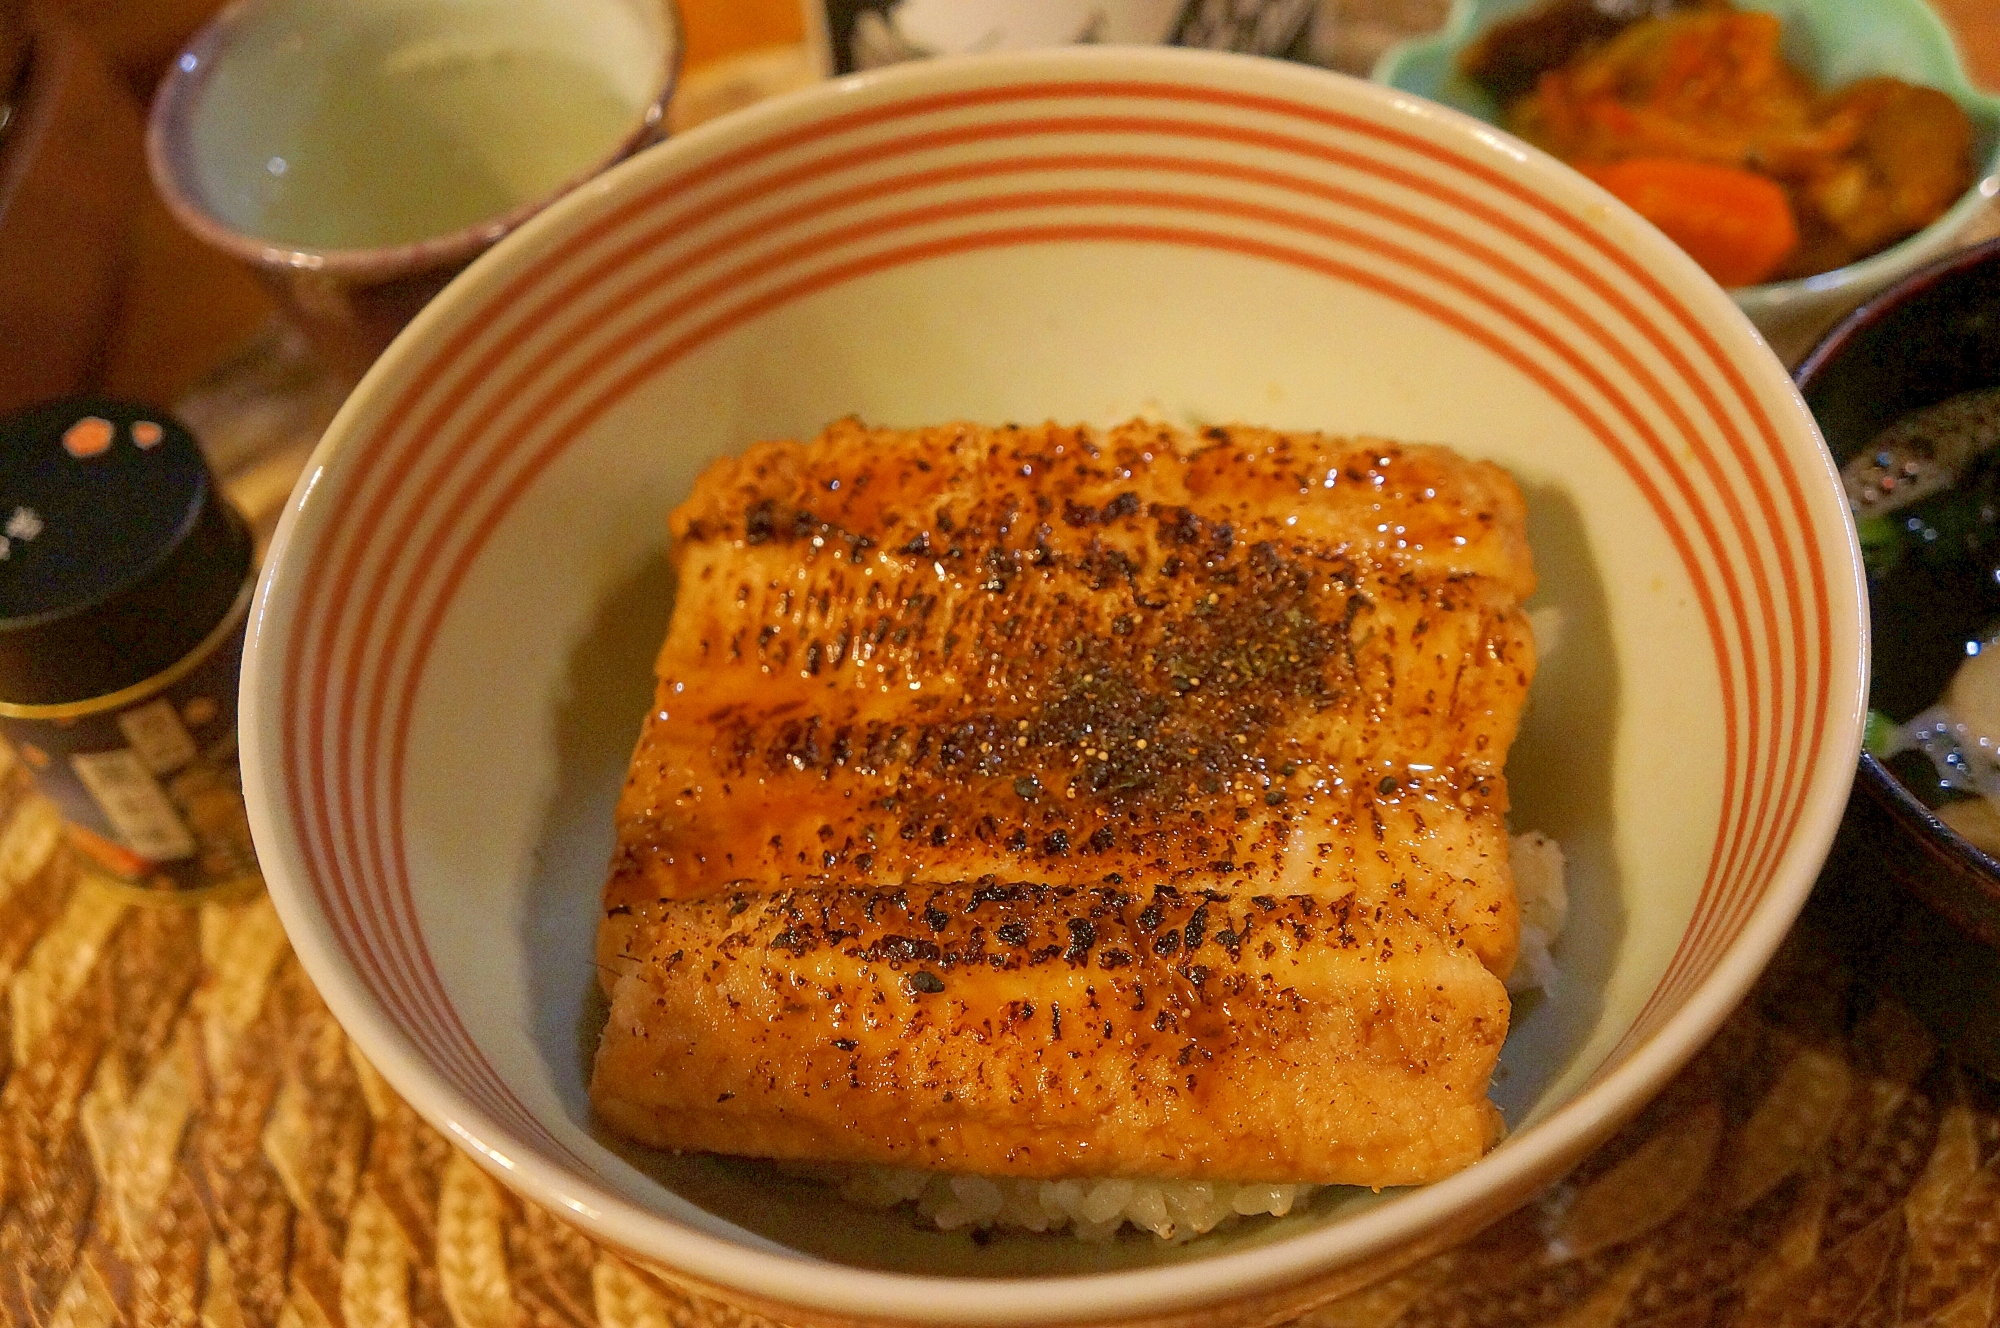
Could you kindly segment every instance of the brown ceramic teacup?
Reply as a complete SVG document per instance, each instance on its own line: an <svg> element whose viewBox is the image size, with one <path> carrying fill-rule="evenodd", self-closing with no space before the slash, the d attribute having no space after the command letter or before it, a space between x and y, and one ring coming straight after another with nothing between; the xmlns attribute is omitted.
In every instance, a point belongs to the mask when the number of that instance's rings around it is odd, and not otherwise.
<svg viewBox="0 0 2000 1328"><path fill-rule="evenodd" d="M147 147L151 172L168 206L193 233L264 275L337 373L355 379L434 292L496 240L565 191L661 137L681 55L679 19L672 0L355 0L332 7L317 0L237 0L192 39L160 86L151 110Z"/></svg>

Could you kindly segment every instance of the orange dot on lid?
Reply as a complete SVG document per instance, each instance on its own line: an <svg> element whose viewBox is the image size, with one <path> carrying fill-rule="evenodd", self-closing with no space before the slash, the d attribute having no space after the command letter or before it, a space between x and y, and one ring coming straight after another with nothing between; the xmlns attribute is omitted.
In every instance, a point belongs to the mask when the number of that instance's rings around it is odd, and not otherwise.
<svg viewBox="0 0 2000 1328"><path fill-rule="evenodd" d="M133 423L131 429L133 440L142 450L148 450L157 445L164 438L164 431L161 425L153 421L141 420Z"/></svg>
<svg viewBox="0 0 2000 1328"><path fill-rule="evenodd" d="M115 428L108 420L95 416L87 416L73 423L62 437L63 446L69 454L80 459L100 455L109 448L115 436Z"/></svg>

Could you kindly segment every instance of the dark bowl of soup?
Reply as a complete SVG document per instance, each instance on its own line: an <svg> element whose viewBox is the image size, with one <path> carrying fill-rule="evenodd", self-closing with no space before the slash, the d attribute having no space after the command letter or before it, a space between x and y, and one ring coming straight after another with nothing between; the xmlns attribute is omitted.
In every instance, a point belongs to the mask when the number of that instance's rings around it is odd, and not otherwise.
<svg viewBox="0 0 2000 1328"><path fill-rule="evenodd" d="M1869 738L1839 841L1822 886L1858 939L1911 979L1912 998L1991 1068L2000 1069L2000 242L1994 240L1926 267L1852 313L1811 352L1794 376L1844 477L1868 567L1872 660Z"/></svg>

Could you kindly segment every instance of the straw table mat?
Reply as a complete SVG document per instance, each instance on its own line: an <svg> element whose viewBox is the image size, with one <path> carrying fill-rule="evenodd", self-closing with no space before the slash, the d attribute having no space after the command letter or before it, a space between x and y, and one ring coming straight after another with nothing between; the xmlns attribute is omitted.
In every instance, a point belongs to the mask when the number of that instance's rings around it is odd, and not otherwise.
<svg viewBox="0 0 2000 1328"><path fill-rule="evenodd" d="M548 1213L513 1198L415 1115L353 1049L301 969L266 897L189 907L149 906L78 873L50 805L16 795L0 832L0 1318L8 1328L676 1328L757 1322L731 1309L693 1299L610 1255ZM1809 918L1727 1028L1641 1117L1549 1194L1473 1242L1301 1321L1327 1328L1755 1324L1990 1327L2000 1318L2000 1093L1958 1064L1908 1012L1869 989Z"/></svg>

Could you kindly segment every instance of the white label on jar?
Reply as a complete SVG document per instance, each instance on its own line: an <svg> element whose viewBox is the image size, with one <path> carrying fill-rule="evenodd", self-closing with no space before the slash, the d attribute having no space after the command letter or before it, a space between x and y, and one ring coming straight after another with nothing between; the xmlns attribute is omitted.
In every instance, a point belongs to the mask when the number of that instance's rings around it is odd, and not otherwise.
<svg viewBox="0 0 2000 1328"><path fill-rule="evenodd" d="M193 857L197 846L163 789L132 750L118 749L103 752L71 755L71 764L126 848L157 863Z"/></svg>
<svg viewBox="0 0 2000 1328"><path fill-rule="evenodd" d="M194 761L198 754L197 746L170 702L163 699L121 713L117 718L117 724L131 747L153 775L165 775Z"/></svg>

